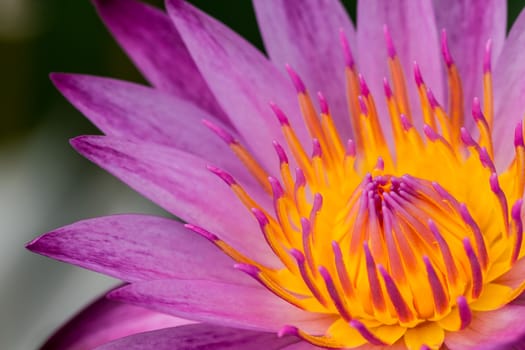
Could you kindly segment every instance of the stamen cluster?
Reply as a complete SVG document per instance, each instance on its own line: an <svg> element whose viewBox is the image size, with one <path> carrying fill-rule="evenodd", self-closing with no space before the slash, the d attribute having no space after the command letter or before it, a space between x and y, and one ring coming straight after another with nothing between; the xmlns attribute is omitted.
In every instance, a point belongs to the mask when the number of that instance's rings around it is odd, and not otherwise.
<svg viewBox="0 0 525 350"><path fill-rule="evenodd" d="M421 103L421 113L411 110L403 70L387 28L385 34L392 85L385 77L384 86L393 138L387 139L383 130L385 117L380 118L374 100L364 78L358 72L345 36L340 34L346 61L347 94L353 138L343 143L331 117L327 101L319 94L319 113L299 76L288 66L288 71L297 91L302 114L312 140L311 155L306 151L285 114L276 105L272 106L286 141L286 147L276 142L274 146L280 165L280 176L270 176L238 141L217 126L208 122L204 123L228 144L273 199L273 207L267 207L255 201L232 176L214 167L209 168L227 183L259 223L267 243L282 264L280 268L270 268L240 253L213 235L195 226L187 225L212 241L238 262L237 267L250 275L279 297L302 309L316 313L330 320L325 334L311 334L292 325L283 327L281 334L294 334L318 346L332 348L350 348L365 344L390 345L403 339L408 348L440 348L447 331L457 331L469 326L473 313L496 309L511 301L523 291L525 283L510 285L501 279L523 255L521 217L525 162L522 124L517 126L515 141L516 158L507 170L501 173L495 168L491 133L493 118L489 41L483 68L484 83L483 108L478 98L473 100L473 117L480 135L475 139L464 127L464 104L460 77L448 48L445 32L442 39L442 49L449 80L449 109L445 111L425 84L419 66L414 63L414 77ZM417 128L415 115L421 115L422 126Z"/></svg>

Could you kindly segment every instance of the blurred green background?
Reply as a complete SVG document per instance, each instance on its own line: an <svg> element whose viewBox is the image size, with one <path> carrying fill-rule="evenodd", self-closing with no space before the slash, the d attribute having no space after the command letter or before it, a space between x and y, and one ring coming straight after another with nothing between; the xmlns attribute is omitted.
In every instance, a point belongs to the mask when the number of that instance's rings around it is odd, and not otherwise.
<svg viewBox="0 0 525 350"><path fill-rule="evenodd" d="M63 321L98 293L115 284L113 280L29 253L22 248L27 241L48 230L84 218L122 212L140 212L159 213L158 209L70 149L67 143L68 138L83 134L98 133L92 125L84 118L55 90L48 77L49 72L76 72L112 77L139 82L145 82L108 33L98 18L89 0L0 0L0 223L0 349L33 349ZM227 24L262 49L262 44L249 0L192 0L194 4ZM509 0L509 27L524 6L525 0ZM355 19L355 0L343 1ZM152 4L162 7L163 0L149 0Z"/></svg>

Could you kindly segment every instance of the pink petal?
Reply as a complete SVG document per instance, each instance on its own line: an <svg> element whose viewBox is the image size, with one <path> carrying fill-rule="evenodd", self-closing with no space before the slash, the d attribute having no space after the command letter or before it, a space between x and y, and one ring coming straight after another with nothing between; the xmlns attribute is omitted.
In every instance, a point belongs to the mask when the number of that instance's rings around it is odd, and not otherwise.
<svg viewBox="0 0 525 350"><path fill-rule="evenodd" d="M117 80L92 76L72 74L55 74L51 75L54 84L69 101L85 115L102 131L107 135L128 139L152 142L177 148L206 159L213 159L215 165L227 170L239 180L253 185L254 180L224 141L203 125L202 120L206 120L226 130L235 137L235 133L215 118L189 101L144 86Z"/></svg>
<svg viewBox="0 0 525 350"><path fill-rule="evenodd" d="M63 326L42 346L41 350L66 350L77 349L75 350L91 349L116 339L136 333L183 325L191 323L191 321L180 319L139 307L115 301L109 300L103 297L87 307L70 320Z"/></svg>
<svg viewBox="0 0 525 350"><path fill-rule="evenodd" d="M501 169L508 165L514 156L513 134L516 124L523 119L525 111L525 65L525 57L523 49L525 46L525 11L522 11L513 26L505 43L494 70L494 92L495 104L494 109L495 113L494 128L494 134L495 154L497 166Z"/></svg>
<svg viewBox="0 0 525 350"><path fill-rule="evenodd" d="M145 215L116 215L80 221L47 233L28 244L28 249L49 257L86 268L130 282L145 280L175 278L196 278L222 280L244 283L252 282L246 276L233 268L233 261L204 238L184 228L182 224L173 220Z"/></svg>
<svg viewBox="0 0 525 350"><path fill-rule="evenodd" d="M270 101L274 101L288 114L291 121L302 140L306 140L306 131L299 116L297 101L292 84L284 78L283 74L266 59L257 49L219 22L181 0L168 0L166 4L168 12L205 79L221 105L230 117L233 124L258 159L269 169L278 170L278 161L274 155L271 142L275 139L284 144L279 125L268 105Z"/></svg>
<svg viewBox="0 0 525 350"><path fill-rule="evenodd" d="M213 325L197 324L148 332L134 335L121 339L97 348L97 350L141 350L145 349L168 350L201 350L205 349L222 350L276 350L281 349L286 345L297 341L297 339L290 337L278 338L276 334L242 330Z"/></svg>
<svg viewBox="0 0 525 350"><path fill-rule="evenodd" d="M523 282L525 274L525 258L520 258L522 259L518 260L510 270L499 277L493 283L501 284L509 286L514 289L518 288Z"/></svg>
<svg viewBox="0 0 525 350"><path fill-rule="evenodd" d="M302 341L295 344L290 345L283 348L281 349L284 350L317 350L321 349L309 343Z"/></svg>
<svg viewBox="0 0 525 350"><path fill-rule="evenodd" d="M503 308L495 311L481 312L474 313L472 322L468 328L459 332L450 332L446 334L445 342L448 347L453 350L496 350L513 349L512 345L519 339L525 335L525 328L524 324L525 318L525 307L516 305L508 305ZM522 350L522 347L517 348Z"/></svg>
<svg viewBox="0 0 525 350"><path fill-rule="evenodd" d="M244 207L234 195L232 190L206 168L206 161L179 150L155 144L140 143L101 136L84 136L71 140L72 145L78 152L108 171L143 195L175 215L190 223L200 226L218 236L242 252L260 262L275 266L277 259L265 242L258 225L248 209Z"/></svg>
<svg viewBox="0 0 525 350"><path fill-rule="evenodd" d="M71 74L53 74L51 79L68 100L91 120L104 133L111 136L127 139L158 143L180 149L205 159L213 159L213 164L229 172L238 181L245 185L257 188L261 187L232 151L220 137L203 124L203 120L210 122L216 126L221 128L236 139L236 134L222 123L192 103L147 87L127 82L111 79L91 76ZM256 195L259 201L266 196Z"/></svg>
<svg viewBox="0 0 525 350"><path fill-rule="evenodd" d="M211 92L185 46L179 34L165 13L153 7L134 0L95 0L95 5L102 19L115 38L145 77L157 88L181 98L189 100L223 121L227 121L227 117Z"/></svg>
<svg viewBox="0 0 525 350"><path fill-rule="evenodd" d="M434 8L438 29L446 28L449 47L461 76L465 101L465 118L466 124L469 128L474 126L472 115L472 101L474 97L482 97L483 62L486 44L489 38L492 42L492 62L496 62L502 49L505 38L507 18L507 5L505 1L493 0L482 1L468 0L433 0Z"/></svg>
<svg viewBox="0 0 525 350"><path fill-rule="evenodd" d="M254 286L238 285L211 281L172 279L174 280L138 282L125 286L110 293L108 297L114 299L127 302L169 314L188 319L232 327L252 330L278 332L284 325L291 324L316 334L322 334L333 321L329 316L303 311L281 299L259 285Z"/></svg>
<svg viewBox="0 0 525 350"><path fill-rule="evenodd" d="M300 5L292 1L282 0L273 1L261 0L254 0L254 6L266 49L272 61L279 67L284 67L288 63L299 74L312 94L321 91L328 101L338 129L345 133L345 140L349 135L350 125L347 104L345 95L344 60L339 38L339 30L343 30L349 39L351 46L355 48L355 32L353 25L344 8L337 0L312 0L302 1Z"/></svg>
<svg viewBox="0 0 525 350"><path fill-rule="evenodd" d="M389 77L387 61L387 48L385 41L383 29L385 24L387 25L405 73L409 95L412 114L416 116L414 120L416 125L421 125L421 109L416 85L413 79L413 62L417 61L420 67L426 83L433 91L440 103L443 103L443 66L432 4L427 1L402 0L398 1L384 0L367 0L358 2L358 22L357 43L359 68L364 75L375 98L383 125L390 125L389 117L386 107L383 89L383 77ZM391 128L386 128L385 135L391 135Z"/></svg>

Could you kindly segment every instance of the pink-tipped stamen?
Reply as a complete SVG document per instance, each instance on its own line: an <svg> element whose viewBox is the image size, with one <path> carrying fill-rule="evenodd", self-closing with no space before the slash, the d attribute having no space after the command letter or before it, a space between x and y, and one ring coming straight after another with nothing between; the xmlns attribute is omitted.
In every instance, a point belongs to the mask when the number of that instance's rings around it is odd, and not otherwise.
<svg viewBox="0 0 525 350"><path fill-rule="evenodd" d="M377 267L383 279L387 293L396 311L401 322L409 322L414 316L410 310L394 281L382 265L378 265Z"/></svg>
<svg viewBox="0 0 525 350"><path fill-rule="evenodd" d="M414 73L414 78L417 85L419 87L423 85L424 85L424 80L423 80L419 65L418 64L418 63L414 61L413 65Z"/></svg>
<svg viewBox="0 0 525 350"><path fill-rule="evenodd" d="M471 273L472 279L472 289L471 293L473 298L478 298L483 288L483 277L481 267L478 259L473 249L469 239L465 238L463 242L464 249L468 259L470 266Z"/></svg>
<svg viewBox="0 0 525 350"><path fill-rule="evenodd" d="M323 156L322 155L322 149L319 140L315 138L313 138L312 141L312 158L319 157Z"/></svg>
<svg viewBox="0 0 525 350"><path fill-rule="evenodd" d="M441 35L441 47L444 60L447 66L448 67L449 67L454 64L454 62L449 50L447 37L447 33L445 29L443 29Z"/></svg>
<svg viewBox="0 0 525 350"><path fill-rule="evenodd" d="M206 165L207 169L217 176L222 180L229 186L236 185L237 183L232 175L221 169L213 166L211 165Z"/></svg>
<svg viewBox="0 0 525 350"><path fill-rule="evenodd" d="M310 213L309 219L313 228L315 225L316 219L319 213L322 208L323 202L323 196L319 193L314 194L314 198L312 206Z"/></svg>
<svg viewBox="0 0 525 350"><path fill-rule="evenodd" d="M348 293L352 291L352 287L344 261L343 255L341 249L339 245L336 241L332 241L332 251L333 249L335 263L338 276L344 291Z"/></svg>
<svg viewBox="0 0 525 350"><path fill-rule="evenodd" d="M290 125L288 119L284 113L275 103L271 102L270 101L270 106L276 117L281 125L286 126Z"/></svg>
<svg viewBox="0 0 525 350"><path fill-rule="evenodd" d="M481 230L478 225L474 220L467 207L465 203L460 203L460 214L463 220L471 229L473 233L481 264L485 269L488 265L488 254L487 249Z"/></svg>
<svg viewBox="0 0 525 350"><path fill-rule="evenodd" d="M409 119L406 115L402 114L399 115L402 127L405 132L408 132L413 126Z"/></svg>
<svg viewBox="0 0 525 350"><path fill-rule="evenodd" d="M259 225L263 231L264 231L269 224L269 220L265 213L261 210L257 208L252 208L251 210Z"/></svg>
<svg viewBox="0 0 525 350"><path fill-rule="evenodd" d="M351 321L350 321L349 325L353 328L357 330L370 344L379 346L386 345L386 344L369 331L364 324L359 321L355 319Z"/></svg>
<svg viewBox="0 0 525 350"><path fill-rule="evenodd" d="M426 268L427 276L432 292L434 303L437 313L442 313L446 311L448 306L448 299L446 294L445 289L438 276L435 269L430 260L427 256L423 256L423 260Z"/></svg>
<svg viewBox="0 0 525 350"><path fill-rule="evenodd" d="M308 288L312 293L312 294L322 305L327 305L326 301L322 294L318 288L316 282L312 279L310 271L308 273L306 258L304 254L299 250L294 248L290 250L290 253L295 260L299 269L302 278Z"/></svg>
<svg viewBox="0 0 525 350"><path fill-rule="evenodd" d="M507 230L509 226L508 209L508 205L506 197L500 186L498 176L496 172L493 172L490 177L489 181L491 190L496 196L499 202L501 209L502 214L507 228Z"/></svg>
<svg viewBox="0 0 525 350"><path fill-rule="evenodd" d="M299 332L297 327L289 325L285 325L277 333L279 338L281 338L285 336L299 336Z"/></svg>
<svg viewBox="0 0 525 350"><path fill-rule="evenodd" d="M514 146L517 147L525 147L524 139L523 134L523 126L522 121L519 121L516 126L515 128L514 139Z"/></svg>
<svg viewBox="0 0 525 350"><path fill-rule="evenodd" d="M492 58L492 41L493 40L489 39L486 44L485 47L485 51L483 63L483 73L490 73L492 69L492 62L491 64Z"/></svg>
<svg viewBox="0 0 525 350"><path fill-rule="evenodd" d="M273 141L272 143L273 145L279 160L280 164L288 164L289 162L287 155L283 148L277 141Z"/></svg>
<svg viewBox="0 0 525 350"><path fill-rule="evenodd" d="M451 251L449 246L439 231L439 230L433 221L434 220L428 219L427 223L438 244L439 249L445 265L447 271L447 275L450 283L455 283L459 277L457 268Z"/></svg>
<svg viewBox="0 0 525 350"><path fill-rule="evenodd" d="M350 139L347 141L346 154L347 155L353 158L354 157L356 157L357 153L355 142L351 139Z"/></svg>
<svg viewBox="0 0 525 350"><path fill-rule="evenodd" d="M456 300L458 308L461 321L460 330L464 329L469 326L472 320L472 313L468 304L468 303L467 299L463 296L459 296Z"/></svg>
<svg viewBox="0 0 525 350"><path fill-rule="evenodd" d="M268 177L269 182L272 189L272 193L274 200L278 200L279 199L284 195L284 191L282 186L279 181L279 180L272 176Z"/></svg>
<svg viewBox="0 0 525 350"><path fill-rule="evenodd" d="M516 237L513 252L511 259L511 263L515 263L518 259L520 255L523 239L523 223L521 214L522 210L523 200L519 198L514 204L511 210L511 214L515 227L515 233Z"/></svg>
<svg viewBox="0 0 525 350"><path fill-rule="evenodd" d="M368 108L366 103L366 99L361 95L359 95L358 98L359 105L361 113L365 116L368 116Z"/></svg>
<svg viewBox="0 0 525 350"><path fill-rule="evenodd" d="M358 78L359 82L360 90L361 95L366 98L370 95L370 91L366 82L362 74L358 74Z"/></svg>
<svg viewBox="0 0 525 350"><path fill-rule="evenodd" d="M479 147L466 128L462 127L460 130L460 138L464 145L468 147Z"/></svg>
<svg viewBox="0 0 525 350"><path fill-rule="evenodd" d="M319 102L320 108L322 114L329 115L330 113L329 107L326 99L322 93L320 92L317 93L317 94Z"/></svg>
<svg viewBox="0 0 525 350"><path fill-rule="evenodd" d="M203 119L202 123L212 131L218 136L227 144L229 145L237 142L233 136L224 129L213 123L207 120Z"/></svg>
<svg viewBox="0 0 525 350"><path fill-rule="evenodd" d="M294 86L298 94L302 94L306 93L306 88L304 83L297 73L293 69L290 65L286 64L285 67Z"/></svg>
<svg viewBox="0 0 525 350"><path fill-rule="evenodd" d="M346 35L343 29L340 29L340 41L344 56L346 66L351 69L353 69L355 65L355 63L353 55Z"/></svg>
<svg viewBox="0 0 525 350"><path fill-rule="evenodd" d="M384 298L378 276L377 271L376 264L367 244L366 241L363 245L365 255L367 274L371 292L372 301L375 308L380 311L384 311L386 307Z"/></svg>
<svg viewBox="0 0 525 350"><path fill-rule="evenodd" d="M330 274L328 270L323 266L319 266L318 270L321 276L325 283L326 289L339 313L343 318L347 322L351 320L351 315L348 311L343 298L342 298L337 290Z"/></svg>
<svg viewBox="0 0 525 350"><path fill-rule="evenodd" d="M245 273L253 278L257 280L259 280L260 269L257 267L251 264L239 263L235 264L234 263L234 268Z"/></svg>
<svg viewBox="0 0 525 350"><path fill-rule="evenodd" d="M191 224L184 224L184 227L200 235L208 240L213 242L219 240L218 236L208 231L201 227Z"/></svg>
<svg viewBox="0 0 525 350"><path fill-rule="evenodd" d="M433 142L437 141L440 137L440 136L433 128L426 124L424 124L423 129L425 135L429 140Z"/></svg>
<svg viewBox="0 0 525 350"><path fill-rule="evenodd" d="M395 47L393 43L393 41L387 25L385 24L383 27L384 36L387 49L388 56L392 59L396 56L396 52Z"/></svg>
<svg viewBox="0 0 525 350"><path fill-rule="evenodd" d="M482 112L480 102L478 97L474 97L473 99L472 110L472 115L474 119L476 122L480 121L485 124L487 124L487 122Z"/></svg>

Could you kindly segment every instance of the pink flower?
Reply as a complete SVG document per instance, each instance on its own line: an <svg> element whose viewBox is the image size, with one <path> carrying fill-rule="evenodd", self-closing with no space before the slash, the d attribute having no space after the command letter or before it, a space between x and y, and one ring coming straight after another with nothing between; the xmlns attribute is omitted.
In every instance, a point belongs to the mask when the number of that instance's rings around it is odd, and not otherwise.
<svg viewBox="0 0 525 350"><path fill-rule="evenodd" d="M506 9L501 1L410 1L368 0L359 2L357 31L337 1L253 0L270 60L226 27L181 0L167 0L167 14L133 0L97 0L96 4L102 19L154 88L104 78L57 73L51 77L60 91L103 132L105 136L81 136L70 141L75 149L183 221L143 215L119 215L85 220L45 234L27 245L31 251L119 278L128 284L107 294L112 301L99 301L54 336L48 346L61 349L76 345L90 347L129 335L104 345L100 349L310 349L319 348L391 349L505 349L524 346L522 291L525 287L522 198L525 185L525 149L521 119L525 108L525 60L521 57L525 39L525 14L520 15L509 36L505 39ZM308 91L319 91L317 103Z"/></svg>

